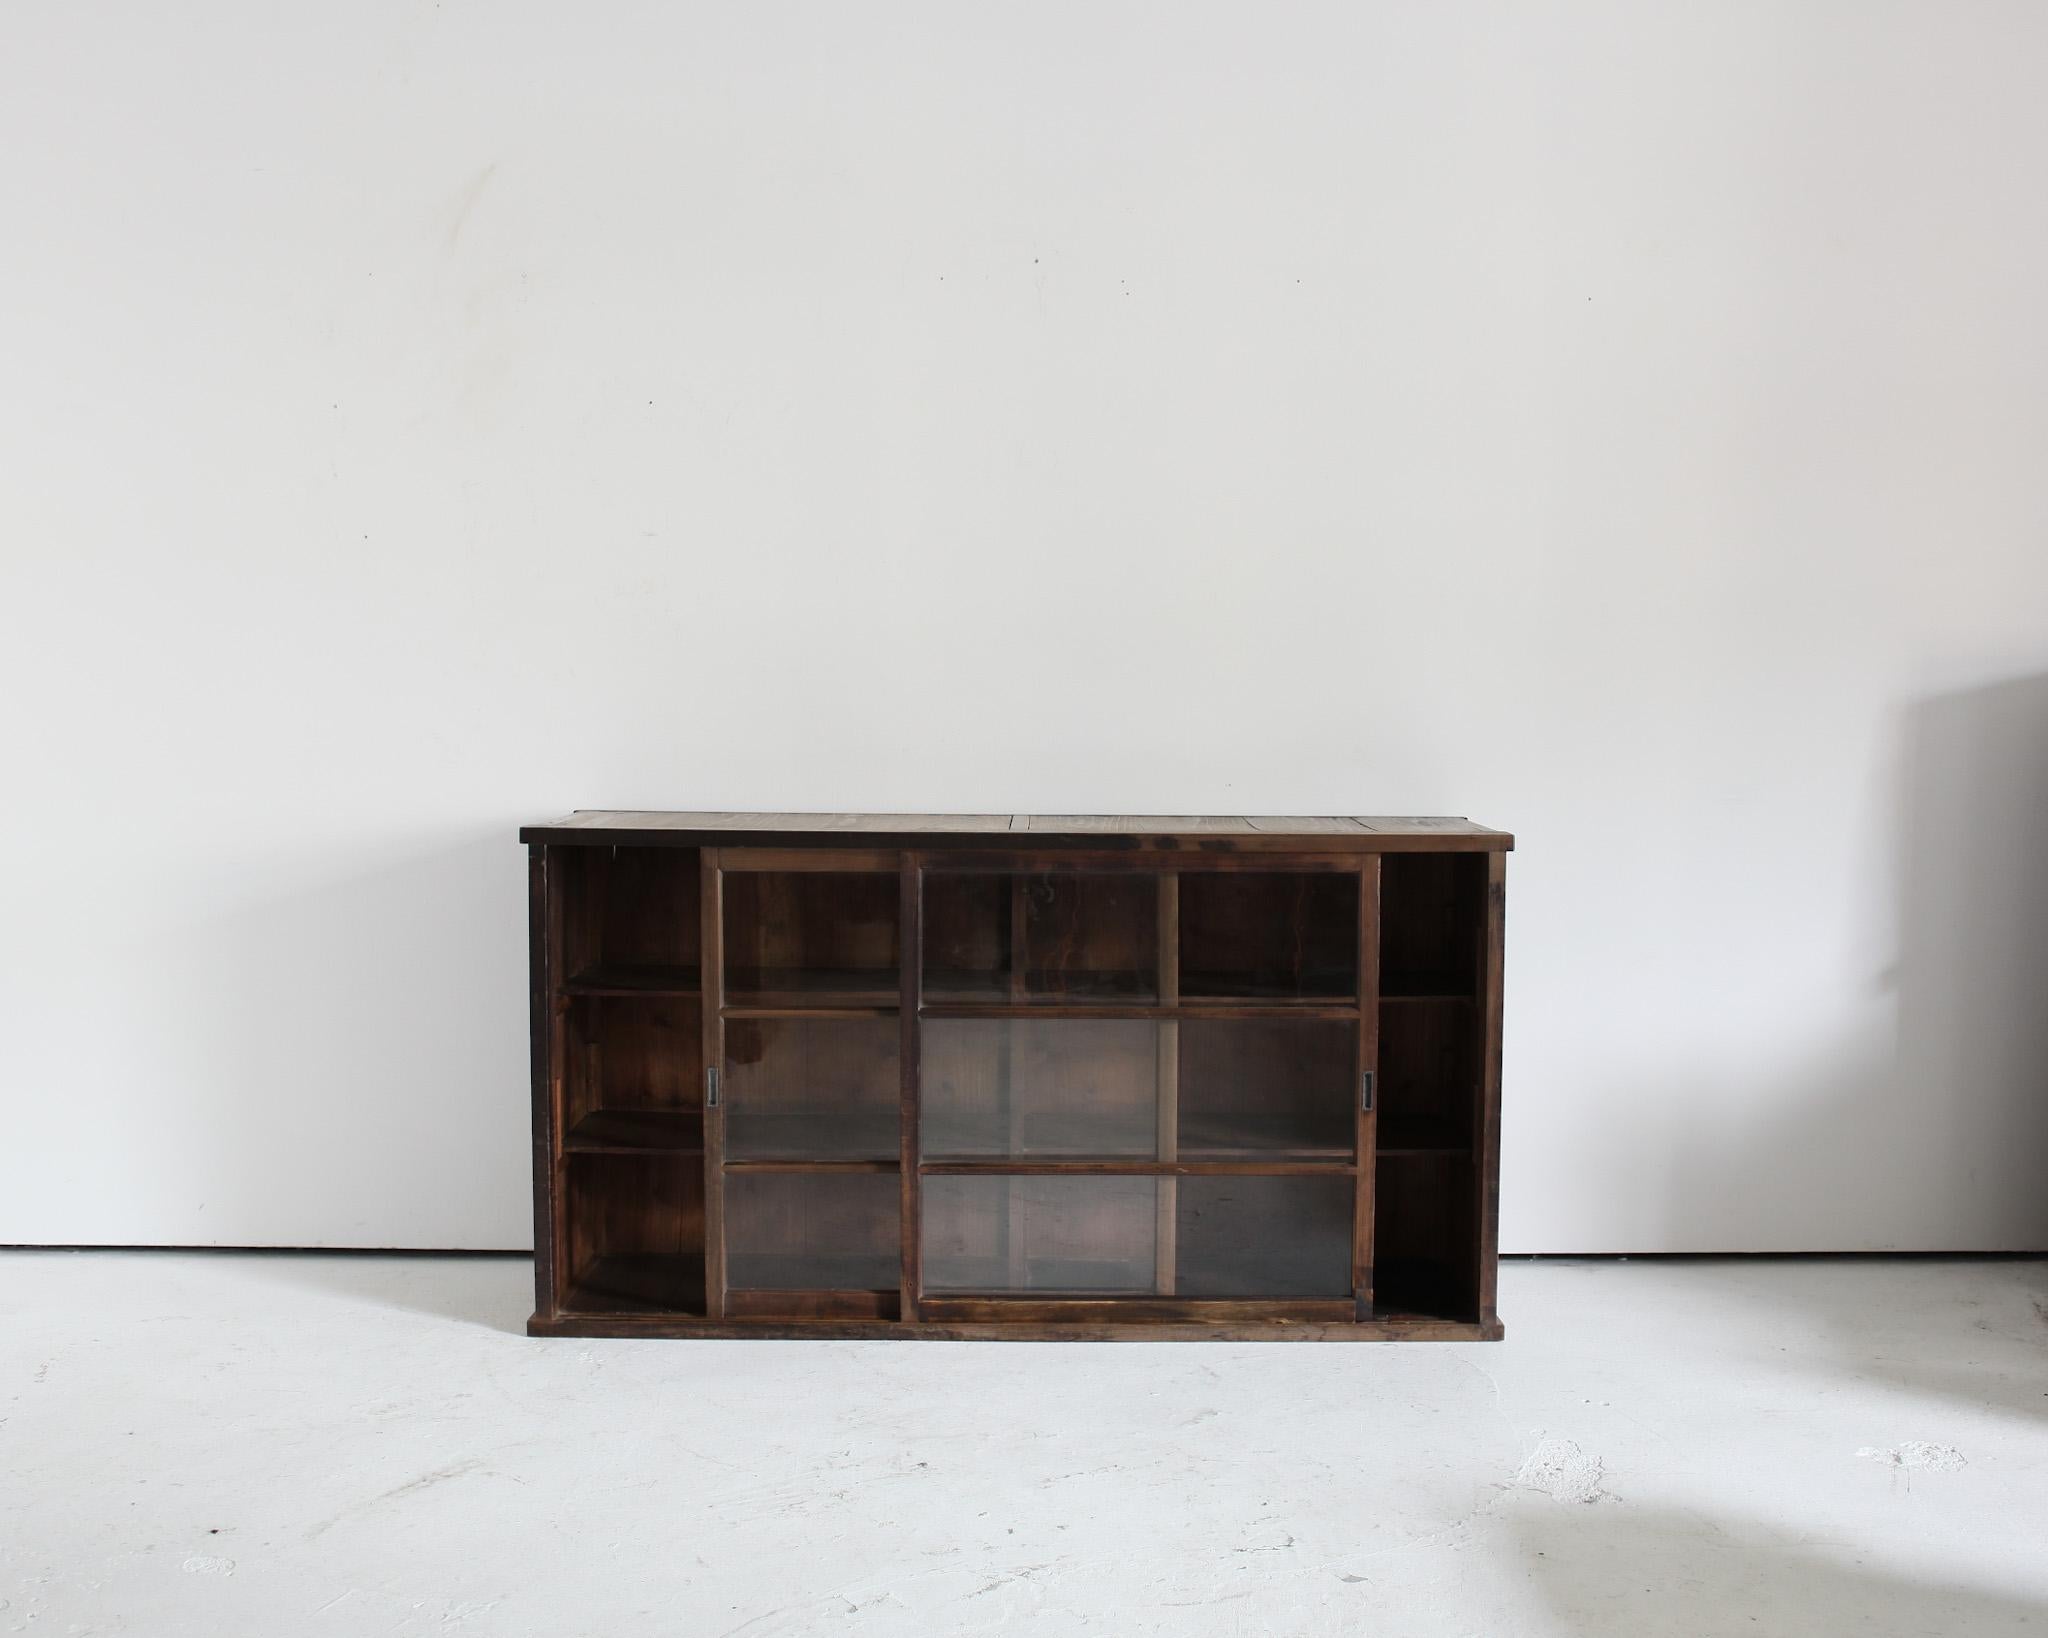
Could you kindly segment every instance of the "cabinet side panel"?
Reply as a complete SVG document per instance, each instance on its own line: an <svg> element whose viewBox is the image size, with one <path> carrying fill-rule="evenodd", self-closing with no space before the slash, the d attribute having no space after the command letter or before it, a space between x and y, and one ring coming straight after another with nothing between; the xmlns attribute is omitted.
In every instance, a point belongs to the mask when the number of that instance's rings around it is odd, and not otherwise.
<svg viewBox="0 0 2048 1638"><path fill-rule="evenodd" d="M722 1078L725 1072L725 1042L722 1012L725 989L724 921L723 909L724 879L720 850L706 847L700 853L700 971L702 1069L707 1089L704 1104L705 1287L707 1316L715 1321L724 1318L727 1289L725 1243L724 1165L726 1104L722 1094L714 1102L709 1093L710 1071Z"/></svg>
<svg viewBox="0 0 2048 1638"><path fill-rule="evenodd" d="M1497 1299L1505 893L1506 854L1500 851L1488 853L1481 945L1482 1065L1476 1126L1479 1174L1479 1318L1489 1326L1497 1319Z"/></svg>
<svg viewBox="0 0 2048 1638"><path fill-rule="evenodd" d="M918 853L905 853L899 861L899 1009L900 1051L899 1160L900 1312L904 1321L917 1321L923 1286L923 1239L920 1166L922 1157L920 1031L923 955L924 858Z"/></svg>
<svg viewBox="0 0 2048 1638"><path fill-rule="evenodd" d="M1368 1077L1377 1080L1379 1055L1379 1001L1381 860L1374 855L1361 862L1358 899L1357 942L1357 990L1360 1018L1351 1092L1357 1110L1354 1157L1358 1167L1354 1210L1353 1293L1356 1320L1367 1320L1374 1315L1374 1233L1375 1229L1378 1099L1363 1096Z"/></svg>
<svg viewBox="0 0 2048 1638"><path fill-rule="evenodd" d="M537 1317L552 1318L558 1313L555 1277L555 1249L557 1221L554 1090L554 1014L550 957L550 889L547 847L535 843L529 847L529 961L534 1264Z"/></svg>

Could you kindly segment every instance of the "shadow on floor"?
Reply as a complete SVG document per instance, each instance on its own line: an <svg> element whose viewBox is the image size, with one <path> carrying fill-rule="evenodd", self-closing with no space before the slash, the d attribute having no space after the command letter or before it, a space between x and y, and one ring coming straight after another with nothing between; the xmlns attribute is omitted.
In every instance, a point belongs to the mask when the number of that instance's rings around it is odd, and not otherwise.
<svg viewBox="0 0 2048 1638"><path fill-rule="evenodd" d="M1547 1603L1558 1630L1583 1638L1760 1638L1887 1638L1939 1634L1989 1638L2008 1633L2035 1637L2048 1628L2048 1603L1946 1580L1920 1579L1897 1564L1864 1563L1854 1543L1793 1537L1750 1521L1644 1507L1550 1504L1517 1509L1511 1521L1532 1587Z"/></svg>
<svg viewBox="0 0 2048 1638"><path fill-rule="evenodd" d="M245 1260L251 1272L262 1279L355 1302L525 1337L525 1321L533 1309L532 1256L525 1253L458 1253L259 1251L224 1253Z"/></svg>
<svg viewBox="0 0 2048 1638"><path fill-rule="evenodd" d="M1848 1378L1962 1406L2027 1419L2048 1419L2048 1258L1942 1258L1768 1259L1810 1272L1812 1276L1762 1287L1744 1270L1748 1259L1700 1259L1694 1275L1709 1286L1726 1283L1729 1303L1756 1304L1760 1289L1768 1289L1785 1314L1779 1335L1797 1351L1811 1351L1819 1375L1833 1385ZM1970 1272L1989 1266L2001 1273L1989 1292ZM1926 1345L1930 1328L1939 1328L1941 1347ZM1882 1304L1871 1295L1881 1281L1888 1292ZM1902 1279L1908 1295L1900 1301Z"/></svg>

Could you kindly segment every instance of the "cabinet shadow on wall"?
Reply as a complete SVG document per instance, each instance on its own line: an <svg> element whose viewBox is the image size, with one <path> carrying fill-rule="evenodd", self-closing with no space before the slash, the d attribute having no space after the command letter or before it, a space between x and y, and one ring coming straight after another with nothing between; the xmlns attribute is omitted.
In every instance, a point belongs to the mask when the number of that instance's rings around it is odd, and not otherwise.
<svg viewBox="0 0 2048 1638"><path fill-rule="evenodd" d="M281 1249L478 1247L480 1227L498 1224L500 1250L529 1251L531 1190L525 853L500 825L318 861L295 860L287 885L184 934L183 956L166 983L189 1027L182 1063L181 1119L155 1166L191 1191L211 1246ZM274 1256L251 1265L256 1277L521 1333L530 1301L530 1275L507 1282L508 1258L481 1257L434 1267L431 1260ZM309 1246L303 1226L312 1220L326 1232Z"/></svg>
<svg viewBox="0 0 2048 1638"><path fill-rule="evenodd" d="M1893 813L1892 944L1873 942L1864 960L1868 982L1891 1002L1890 1028L1851 1042L1818 1043L1808 1061L1783 1064L1773 1085L1777 1122L1731 1143L1698 1142L1672 1165L1665 1192L1668 1243L1718 1250L1732 1200L1768 1207L1771 1221L1810 1221L1817 1243L1773 1247L1781 1251L2048 1252L2048 674L1928 697L1907 707L1901 719ZM1832 1363L1891 1378L1902 1390L2038 1417L2048 1405L2035 1391L2020 1393L1973 1365L1967 1349L1940 1363L1870 1358L1867 1316L1856 1312L1853 1288L1810 1287L1796 1322L1837 1338ZM1977 1231L1967 1243L1940 1244L1963 1201ZM1759 1196L1797 1177L1811 1204ZM1706 1099L1712 1087L1677 1087ZM1853 1239L1859 1222L1882 1226Z"/></svg>
<svg viewBox="0 0 2048 1638"><path fill-rule="evenodd" d="M1775 1122L1720 1144L1704 1133L1668 1174L1665 1198L1667 1241L1705 1252L1746 1249L1712 1242L1726 1227L1731 1199L1768 1205L1767 1220L1799 1222L1801 1202L1758 1198L1799 1178L1817 1243L1771 1247L1780 1251L2048 1251L2048 674L1924 698L1903 711L1891 816L1895 850L1888 881L1862 896L1893 909L1893 926L1871 917L1869 949L1853 955L1865 983L1890 1002L1889 1027L1852 1041L1816 1042L1807 1061L1784 1061L1773 1075ZM1937 1244L1960 1199L1979 1232L1967 1243ZM1715 1088L1679 1082L1666 1089L1712 1108ZM1816 833L1797 845L1819 850L1845 845L1833 834ZM1858 1237L1854 1226L1865 1219L1883 1228ZM1731 1013L1725 1026L1740 1032L1745 1020Z"/></svg>
<svg viewBox="0 0 2048 1638"><path fill-rule="evenodd" d="M1930 1185L1986 1197L1987 1212L2010 1237L2009 1243L1955 1249L2048 1251L2048 674L1923 699L1906 713L1902 754L1896 1068L1901 1096L1931 1102L1961 1138L1950 1155L1930 1154L1924 1160Z"/></svg>

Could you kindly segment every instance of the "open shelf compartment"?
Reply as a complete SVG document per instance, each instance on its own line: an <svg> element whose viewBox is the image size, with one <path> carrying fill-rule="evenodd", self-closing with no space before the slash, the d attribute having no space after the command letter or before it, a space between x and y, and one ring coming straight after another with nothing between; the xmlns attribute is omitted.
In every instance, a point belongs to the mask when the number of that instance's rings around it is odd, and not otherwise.
<svg viewBox="0 0 2048 1638"><path fill-rule="evenodd" d="M565 1164L565 1308L571 1312L595 1314L651 1313L700 1317L705 1311L705 1191L701 1160L675 1155L592 1153L571 1155Z"/></svg>
<svg viewBox="0 0 2048 1638"><path fill-rule="evenodd" d="M638 994L634 995L573 995L563 1005L564 1064L563 1148L568 1151L635 1150L703 1153L702 1050L701 1004L695 997Z"/></svg>
<svg viewBox="0 0 2048 1638"><path fill-rule="evenodd" d="M696 996L700 991L700 855L697 849L640 847L558 849L562 989L568 994Z"/></svg>
<svg viewBox="0 0 2048 1638"><path fill-rule="evenodd" d="M1487 860L1481 855L1447 853L1388 856L1382 864L1380 941L1383 982L1378 1016L1379 1110L1373 1190L1375 1311L1461 1321L1480 1318L1481 1154L1487 1021L1482 1004L1486 962Z"/></svg>

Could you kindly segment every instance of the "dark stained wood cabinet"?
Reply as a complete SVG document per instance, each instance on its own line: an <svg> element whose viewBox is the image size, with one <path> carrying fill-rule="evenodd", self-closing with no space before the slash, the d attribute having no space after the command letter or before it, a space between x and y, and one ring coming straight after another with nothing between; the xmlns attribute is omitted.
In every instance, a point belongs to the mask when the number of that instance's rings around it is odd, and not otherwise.
<svg viewBox="0 0 2048 1638"><path fill-rule="evenodd" d="M581 811L520 833L530 852L537 1336L1494 1339L1505 834L1458 819L790 815Z"/></svg>

